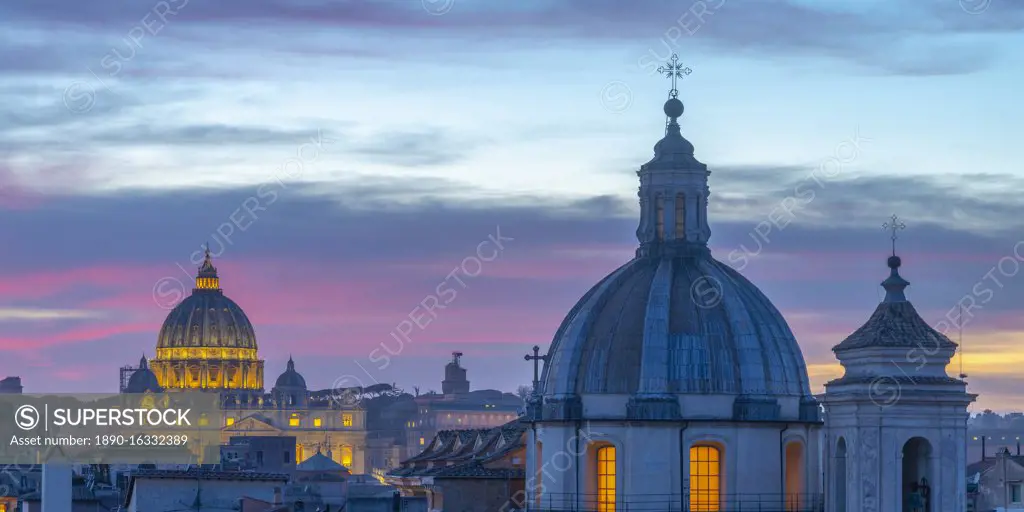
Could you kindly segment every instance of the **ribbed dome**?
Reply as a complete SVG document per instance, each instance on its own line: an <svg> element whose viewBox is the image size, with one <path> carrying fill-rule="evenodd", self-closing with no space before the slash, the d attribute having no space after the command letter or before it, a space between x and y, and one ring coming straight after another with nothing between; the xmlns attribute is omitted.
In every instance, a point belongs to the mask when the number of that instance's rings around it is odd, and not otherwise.
<svg viewBox="0 0 1024 512"><path fill-rule="evenodd" d="M205 290L197 289L169 313L160 331L157 348L179 348L208 347L257 349L257 344L254 328L241 308L219 290Z"/></svg>
<svg viewBox="0 0 1024 512"><path fill-rule="evenodd" d="M810 396L806 367L799 347L784 318L758 288L733 269L711 258L705 251L690 255L667 257L640 257L626 264L599 282L574 306L557 331L550 350L551 359L544 377L544 395L554 397L578 394L636 394L664 392L676 394L727 394L761 396Z"/></svg>
<svg viewBox="0 0 1024 512"><path fill-rule="evenodd" d="M278 378L275 385L275 388L297 388L306 389L306 383L303 376L295 370L294 362L291 357L290 357L287 363L287 368Z"/></svg>
<svg viewBox="0 0 1024 512"><path fill-rule="evenodd" d="M162 392L162 389L155 374L149 369L145 356L140 361L140 365L138 369L132 373L126 386L125 392L130 393L143 393L147 392L156 393Z"/></svg>
<svg viewBox="0 0 1024 512"><path fill-rule="evenodd" d="M216 269L212 264L211 256L207 248L205 260L199 270L192 294L175 307L167 316L159 333L157 348L223 348L258 349L253 326L241 308L233 301L224 295L220 287Z"/></svg>

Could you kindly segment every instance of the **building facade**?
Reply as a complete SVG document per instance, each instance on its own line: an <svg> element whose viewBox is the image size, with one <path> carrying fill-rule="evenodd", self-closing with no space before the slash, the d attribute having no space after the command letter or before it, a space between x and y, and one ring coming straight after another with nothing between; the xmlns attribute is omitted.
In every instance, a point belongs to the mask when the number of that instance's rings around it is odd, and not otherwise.
<svg viewBox="0 0 1024 512"><path fill-rule="evenodd" d="M445 430L477 429L498 427L518 417L525 407L522 399L515 395L495 390L481 390L471 391L466 369L461 366L462 352L454 352L451 360L445 367L445 377L442 383L442 394L427 393L414 398L416 410L406 423L406 441L402 459L410 458L422 452L438 432Z"/></svg>

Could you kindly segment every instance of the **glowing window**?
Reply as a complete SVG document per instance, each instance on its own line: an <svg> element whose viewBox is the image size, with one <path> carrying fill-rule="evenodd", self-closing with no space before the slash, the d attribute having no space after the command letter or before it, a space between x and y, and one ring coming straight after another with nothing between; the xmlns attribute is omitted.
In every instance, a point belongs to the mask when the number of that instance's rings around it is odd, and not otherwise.
<svg viewBox="0 0 1024 512"><path fill-rule="evenodd" d="M690 447L689 463L690 467L690 510L694 512L720 512L720 503L721 477L720 472L720 450L712 446L699 445Z"/></svg>
<svg viewBox="0 0 1024 512"><path fill-rule="evenodd" d="M343 414L342 417L342 426L347 427L351 427L353 424L353 416L350 414Z"/></svg>
<svg viewBox="0 0 1024 512"><path fill-rule="evenodd" d="M351 446L341 446L341 464L347 468L351 468L353 457L353 451Z"/></svg>
<svg viewBox="0 0 1024 512"><path fill-rule="evenodd" d="M616 449L612 446L603 446L597 450L596 458L597 462L596 474L597 480L597 512L614 512L616 500Z"/></svg>
<svg viewBox="0 0 1024 512"><path fill-rule="evenodd" d="M294 427L298 427L300 424L300 420L298 416L296 414L292 414L292 415L289 419L289 426Z"/></svg>
<svg viewBox="0 0 1024 512"><path fill-rule="evenodd" d="M425 443L425 438L421 437L419 439L419 445L423 446Z"/></svg>
<svg viewBox="0 0 1024 512"><path fill-rule="evenodd" d="M322 419L318 417L316 418L314 418L314 427L321 427L322 425Z"/></svg>
<svg viewBox="0 0 1024 512"><path fill-rule="evenodd" d="M235 422L235 418L231 417L227 417L226 420L226 426L232 426Z"/></svg>
<svg viewBox="0 0 1024 512"><path fill-rule="evenodd" d="M304 459L304 452L303 447L301 444L297 444L296 447L296 463L301 463Z"/></svg>

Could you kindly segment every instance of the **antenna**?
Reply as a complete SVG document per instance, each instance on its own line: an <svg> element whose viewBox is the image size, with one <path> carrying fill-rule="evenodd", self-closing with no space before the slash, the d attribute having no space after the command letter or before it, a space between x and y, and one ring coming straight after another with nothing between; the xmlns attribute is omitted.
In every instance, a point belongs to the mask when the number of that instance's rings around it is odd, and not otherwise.
<svg viewBox="0 0 1024 512"><path fill-rule="evenodd" d="M963 308L962 303L959 305L958 326L959 333L958 336L959 362L960 371L959 369L959 379L965 379L969 376L964 373L963 364Z"/></svg>

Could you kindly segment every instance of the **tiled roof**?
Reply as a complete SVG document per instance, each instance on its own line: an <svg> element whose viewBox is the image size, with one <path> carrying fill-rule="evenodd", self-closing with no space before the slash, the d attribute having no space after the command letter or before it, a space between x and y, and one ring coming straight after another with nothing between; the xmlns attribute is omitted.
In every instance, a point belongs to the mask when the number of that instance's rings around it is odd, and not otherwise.
<svg viewBox="0 0 1024 512"><path fill-rule="evenodd" d="M518 419L501 426L489 429L472 429L456 431L440 431L424 452L404 462L402 467L389 471L388 476L397 477L417 477L422 476L445 477L508 478L522 478L523 469L491 468L486 464L507 457L509 453L524 446L523 437L528 425ZM456 439L463 443L458 449L454 448ZM425 467L429 461L432 467Z"/></svg>
<svg viewBox="0 0 1024 512"><path fill-rule="evenodd" d="M144 470L136 471L131 474L132 479L139 478L164 479L184 479L262 481L287 481L289 477L285 474L268 472L228 471L191 468L187 470Z"/></svg>
<svg viewBox="0 0 1024 512"><path fill-rule="evenodd" d="M435 478L499 478L503 479L512 478L525 478L525 470L516 468L488 468L477 462L437 468L429 472L426 476L431 476Z"/></svg>
<svg viewBox="0 0 1024 512"><path fill-rule="evenodd" d="M867 322L844 340L832 349L838 351L871 347L906 348L922 347L954 349L956 345L949 338L935 330L922 319L910 302L906 301L890 302L886 301L879 304Z"/></svg>

